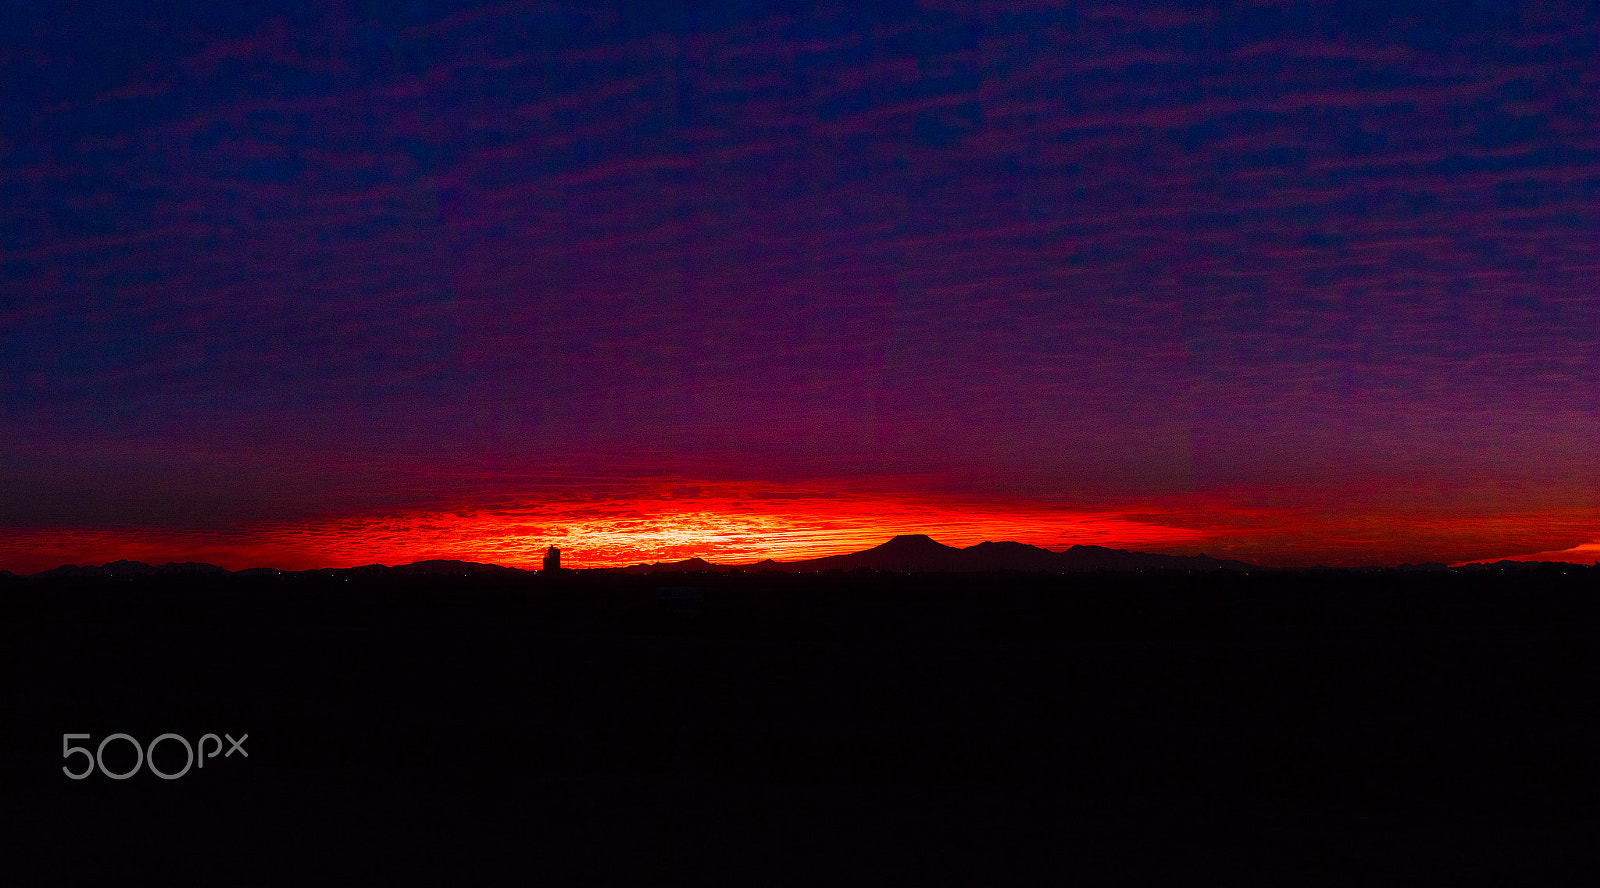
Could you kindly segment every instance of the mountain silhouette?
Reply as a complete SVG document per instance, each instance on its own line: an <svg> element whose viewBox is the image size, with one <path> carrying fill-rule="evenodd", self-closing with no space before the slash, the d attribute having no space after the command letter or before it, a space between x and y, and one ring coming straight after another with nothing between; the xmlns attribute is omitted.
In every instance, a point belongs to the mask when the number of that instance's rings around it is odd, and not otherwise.
<svg viewBox="0 0 1600 888"><path fill-rule="evenodd" d="M1257 566L1245 562L1217 559L1206 555L1178 556L1145 553L1088 545L1075 545L1061 552L1015 541L983 542L963 549L943 544L924 534L898 535L880 545L860 552L780 563L769 558L755 564L738 566L718 565L697 557L680 561L632 565L621 570L632 573L707 571L783 572L813 572L862 569L901 572L994 572L1001 571L1061 573L1070 572L1162 570L1260 570Z"/></svg>
<svg viewBox="0 0 1600 888"><path fill-rule="evenodd" d="M924 534L898 535L880 545L858 552L781 563L770 558L748 565L720 565L698 557L669 562L642 563L608 570L634 574L726 571L749 572L816 572L861 569L900 572L995 572L1063 573L1072 572L1160 570L1261 570L1258 566L1238 561L1216 559L1206 555L1182 556L1152 554L1088 545L1075 545L1061 552L1015 541L986 541L963 549L943 544ZM157 567L138 561L121 560L98 566L66 565L32 575L44 578L127 578L172 575L216 575L261 576L299 573L271 568L248 568L234 573L216 565L192 562L170 563ZM370 577L391 575L504 576L527 573L519 568L467 561L436 559L395 566L373 564L350 568L321 568L307 573Z"/></svg>
<svg viewBox="0 0 1600 888"><path fill-rule="evenodd" d="M649 564L638 564L618 569L623 572L630 573L667 573L709 571L723 571L732 569L728 566L714 564L698 557L693 557L688 559L672 562L657 562Z"/></svg>
<svg viewBox="0 0 1600 888"><path fill-rule="evenodd" d="M179 574L228 574L227 569L213 564L193 562L168 563L158 567L139 561L121 560L98 566L66 565L35 574L42 577L105 578L144 577L160 574L164 575Z"/></svg>
<svg viewBox="0 0 1600 888"><path fill-rule="evenodd" d="M881 545L859 552L786 563L785 568L791 570L816 571L837 569L850 570L862 568L891 571L955 571L969 569L963 556L963 550L940 543L925 534L898 535Z"/></svg>
<svg viewBox="0 0 1600 888"><path fill-rule="evenodd" d="M153 574L156 568L143 562L120 560L100 566L65 565L35 574L41 577L123 577L146 576Z"/></svg>
<svg viewBox="0 0 1600 888"><path fill-rule="evenodd" d="M1061 570L1061 554L1033 545L1011 541L983 542L962 551L972 569L991 570L1051 571Z"/></svg>
<svg viewBox="0 0 1600 888"><path fill-rule="evenodd" d="M198 562L185 562L181 563L168 563L156 569L157 573L210 574L224 574L231 573L227 569L214 564Z"/></svg>

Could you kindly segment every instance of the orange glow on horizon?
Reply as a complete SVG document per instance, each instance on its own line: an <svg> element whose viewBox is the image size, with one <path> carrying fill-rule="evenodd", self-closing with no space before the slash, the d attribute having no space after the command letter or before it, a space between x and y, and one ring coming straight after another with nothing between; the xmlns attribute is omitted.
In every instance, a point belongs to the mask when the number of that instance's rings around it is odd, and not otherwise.
<svg viewBox="0 0 1600 888"><path fill-rule="evenodd" d="M1479 559L1468 562L1460 562L1457 564L1492 563L1502 560L1515 561L1538 561L1565 562L1583 565L1592 565L1600 562L1600 540L1567 549L1541 552L1530 554L1521 554Z"/></svg>
<svg viewBox="0 0 1600 888"><path fill-rule="evenodd" d="M1162 548L1198 542L1202 535L1190 529L1096 512L1068 512L1040 507L960 506L901 502L798 498L761 501L696 498L604 503L566 503L506 508L414 511L396 514L340 517L294 524L258 525L213 533L151 529L22 531L0 543L0 563L29 572L68 563L100 563L123 558L150 562L205 561L228 567L273 566L288 569L406 563L430 559L457 559L536 569L548 545L560 546L566 566L607 567L699 557L716 563L743 564L768 558L791 561L856 551L877 545L898 534L925 533L949 545L966 546L989 540L1016 540L1059 550L1075 543Z"/></svg>
<svg viewBox="0 0 1600 888"><path fill-rule="evenodd" d="M1543 552L1517 558L1589 562L1599 557L1600 519L1597 510L1538 511L1494 514L1446 503L1429 510L1400 512L1380 506L1311 507L1316 492L1276 490L1199 494L1106 507L1075 507L1035 501L969 502L875 493L831 494L815 487L753 488L711 484L660 484L623 498L503 501L449 509L433 507L201 530L148 528L24 529L0 534L0 567L24 574L69 563L203 561L230 568L275 567L291 570L456 559L536 569L547 545L560 545L566 566L609 567L700 557L721 564L749 564L766 558L791 561L864 550L899 534L922 533L959 548L985 541L1013 540L1059 550L1078 543L1177 554L1206 554L1278 566L1349 566L1424 561L1496 560L1502 552Z"/></svg>

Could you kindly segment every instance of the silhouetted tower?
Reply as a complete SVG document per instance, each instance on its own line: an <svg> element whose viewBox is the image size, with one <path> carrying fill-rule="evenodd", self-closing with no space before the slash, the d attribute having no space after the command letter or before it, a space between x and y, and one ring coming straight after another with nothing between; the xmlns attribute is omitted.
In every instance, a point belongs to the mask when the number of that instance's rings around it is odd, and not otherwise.
<svg viewBox="0 0 1600 888"><path fill-rule="evenodd" d="M560 572L560 549L552 545L548 548L543 560L542 572L548 574L554 574Z"/></svg>

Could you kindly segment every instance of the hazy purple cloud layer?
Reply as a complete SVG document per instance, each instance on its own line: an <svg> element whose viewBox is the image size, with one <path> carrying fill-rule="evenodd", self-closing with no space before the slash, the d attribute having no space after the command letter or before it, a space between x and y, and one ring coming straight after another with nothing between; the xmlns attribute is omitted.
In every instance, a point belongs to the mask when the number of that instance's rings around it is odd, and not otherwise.
<svg viewBox="0 0 1600 888"><path fill-rule="evenodd" d="M326 508L483 492L512 477L530 491L556 474L794 479L932 471L947 488L1079 501L1298 484L1338 496L1416 478L1477 509L1592 508L1600 501L1600 292L1600 17L1591 3L1438 7L1403 4L933 4L884 13L802 7L673 13L515 2L396 13L350 4L22 18L0 53L0 471L2 524L201 523L290 517Z"/></svg>

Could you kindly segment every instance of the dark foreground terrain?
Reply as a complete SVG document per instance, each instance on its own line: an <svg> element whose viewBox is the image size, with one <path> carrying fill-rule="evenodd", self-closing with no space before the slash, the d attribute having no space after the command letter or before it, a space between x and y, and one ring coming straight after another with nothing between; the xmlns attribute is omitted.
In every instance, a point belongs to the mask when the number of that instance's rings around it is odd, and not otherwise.
<svg viewBox="0 0 1600 888"><path fill-rule="evenodd" d="M1594 885L1600 874L1600 569L1549 567L1531 571L1251 574L948 575L394 576L348 574L120 579L0 579L1 882L5 884L882 885ZM247 736L243 749L164 781L144 767L126 779L68 777L88 756L62 757L64 733L92 752L114 732L148 744L161 734ZM118 738L102 748L103 767L122 773L136 764L132 745ZM165 740L152 755L168 774L185 766L182 743Z"/></svg>

